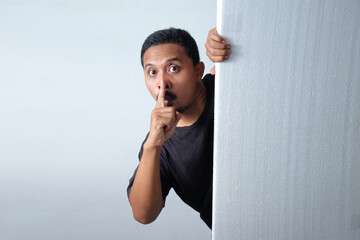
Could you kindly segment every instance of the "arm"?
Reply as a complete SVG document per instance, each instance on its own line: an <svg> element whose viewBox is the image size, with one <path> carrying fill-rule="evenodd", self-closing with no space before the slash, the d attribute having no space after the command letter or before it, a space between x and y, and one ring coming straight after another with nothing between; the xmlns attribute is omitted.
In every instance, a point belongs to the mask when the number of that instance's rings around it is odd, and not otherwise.
<svg viewBox="0 0 360 240"><path fill-rule="evenodd" d="M209 31L206 44L205 43L206 53L207 55L212 62L220 62L224 61L228 59L231 53L231 45L226 42L226 40L217 33L216 28L214 28ZM214 66L211 70L211 74L214 75L215 73L215 68Z"/></svg>
<svg viewBox="0 0 360 240"><path fill-rule="evenodd" d="M163 143L173 134L177 124L181 117L179 113L175 111L174 107L164 107L165 91L164 85L162 82L156 106L151 115L151 123L149 136L143 146L143 152L129 197L130 204L132 208L134 218L141 223L146 224L153 222L157 217L161 211L164 205L161 186L160 173L160 154Z"/></svg>

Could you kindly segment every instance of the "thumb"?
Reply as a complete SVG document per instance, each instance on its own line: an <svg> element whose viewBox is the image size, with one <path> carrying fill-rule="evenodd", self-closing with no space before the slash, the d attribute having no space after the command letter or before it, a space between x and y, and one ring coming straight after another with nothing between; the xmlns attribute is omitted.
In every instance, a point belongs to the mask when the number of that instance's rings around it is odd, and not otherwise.
<svg viewBox="0 0 360 240"><path fill-rule="evenodd" d="M177 126L177 125L180 120L182 116L180 112L176 111L175 114L175 126Z"/></svg>

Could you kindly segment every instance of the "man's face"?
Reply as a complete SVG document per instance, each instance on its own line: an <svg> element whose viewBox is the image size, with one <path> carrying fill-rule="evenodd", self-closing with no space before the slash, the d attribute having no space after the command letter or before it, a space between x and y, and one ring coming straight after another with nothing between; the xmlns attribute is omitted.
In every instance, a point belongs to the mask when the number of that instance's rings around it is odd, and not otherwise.
<svg viewBox="0 0 360 240"><path fill-rule="evenodd" d="M200 65L194 66L192 59L187 56L184 48L177 44L160 44L162 45L153 46L147 49L143 57L145 81L147 87L152 96L156 101L158 96L161 82L162 82L166 88L165 97L165 106L174 106L176 110L182 113L194 102L197 96L198 86L198 81L202 79L203 70Z"/></svg>

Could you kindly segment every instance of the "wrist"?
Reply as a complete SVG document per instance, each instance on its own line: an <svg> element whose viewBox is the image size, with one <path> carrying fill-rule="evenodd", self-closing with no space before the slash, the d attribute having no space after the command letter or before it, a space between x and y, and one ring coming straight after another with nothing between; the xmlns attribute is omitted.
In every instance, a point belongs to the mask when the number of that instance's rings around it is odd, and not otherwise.
<svg viewBox="0 0 360 240"><path fill-rule="evenodd" d="M162 144L158 144L154 143L148 139L143 145L143 149L149 151L160 151L162 147Z"/></svg>

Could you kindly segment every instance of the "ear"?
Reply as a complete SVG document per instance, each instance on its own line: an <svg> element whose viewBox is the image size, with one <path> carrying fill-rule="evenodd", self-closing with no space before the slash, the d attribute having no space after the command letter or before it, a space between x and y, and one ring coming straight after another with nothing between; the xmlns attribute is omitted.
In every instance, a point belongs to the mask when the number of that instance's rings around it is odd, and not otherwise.
<svg viewBox="0 0 360 240"><path fill-rule="evenodd" d="M196 76L198 80L201 80L204 72L205 66L203 62L200 62L195 66Z"/></svg>

